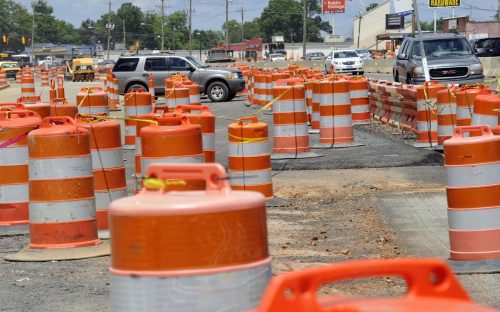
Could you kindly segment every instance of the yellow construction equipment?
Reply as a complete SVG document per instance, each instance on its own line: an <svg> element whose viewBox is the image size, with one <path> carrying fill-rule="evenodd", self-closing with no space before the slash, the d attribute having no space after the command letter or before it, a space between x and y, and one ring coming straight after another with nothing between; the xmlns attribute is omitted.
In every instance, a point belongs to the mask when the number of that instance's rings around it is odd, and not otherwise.
<svg viewBox="0 0 500 312"><path fill-rule="evenodd" d="M66 77L74 82L77 81L94 81L94 66L92 58L76 58L66 62L66 73L67 71Z"/></svg>

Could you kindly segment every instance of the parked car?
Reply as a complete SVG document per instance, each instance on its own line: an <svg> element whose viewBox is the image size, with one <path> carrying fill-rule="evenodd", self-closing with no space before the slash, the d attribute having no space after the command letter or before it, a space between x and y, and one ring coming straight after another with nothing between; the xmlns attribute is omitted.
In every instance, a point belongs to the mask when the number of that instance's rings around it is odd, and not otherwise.
<svg viewBox="0 0 500 312"><path fill-rule="evenodd" d="M325 56L323 52L309 52L308 54L307 52L304 58L306 60L324 60L325 58Z"/></svg>
<svg viewBox="0 0 500 312"><path fill-rule="evenodd" d="M112 72L119 81L119 91L121 94L126 93L135 88L139 88L148 91L148 75L151 74L154 80L156 95L164 95L165 91L165 79L171 75L180 72L184 74L199 85L201 93L206 94L212 102L230 101L236 96L237 92L242 91L245 87L244 77L240 69L228 68L214 68L210 67L191 56L186 57L166 55L135 55L133 56L124 56L120 57L113 68Z"/></svg>
<svg viewBox="0 0 500 312"><path fill-rule="evenodd" d="M363 60L372 59L372 54L369 50L365 49L354 49L356 52Z"/></svg>
<svg viewBox="0 0 500 312"><path fill-rule="evenodd" d="M473 49L474 54L479 57L493 57L500 56L500 37L495 37L497 38L486 38L471 40L471 45Z"/></svg>
<svg viewBox="0 0 500 312"><path fill-rule="evenodd" d="M484 81L483 68L479 58L473 54L472 50L468 42L464 36L456 34L446 33L448 34L422 34L423 45L428 64L430 79L438 81L445 84L449 83L460 84L481 83ZM393 70L394 80L404 82L410 84L421 84L425 82L420 43L420 37L406 37L402 43Z"/></svg>
<svg viewBox="0 0 500 312"><path fill-rule="evenodd" d="M0 61L0 69L5 71L7 79L8 78L15 78L17 73L17 71L18 73L21 69L18 63L13 61Z"/></svg>
<svg viewBox="0 0 500 312"><path fill-rule="evenodd" d="M274 53L269 55L269 60L272 62L281 61L285 61L285 56L283 54L279 53Z"/></svg>
<svg viewBox="0 0 500 312"><path fill-rule="evenodd" d="M325 63L325 71L328 73L341 73L364 74L363 60L361 58L354 50L338 50L330 53L327 57Z"/></svg>

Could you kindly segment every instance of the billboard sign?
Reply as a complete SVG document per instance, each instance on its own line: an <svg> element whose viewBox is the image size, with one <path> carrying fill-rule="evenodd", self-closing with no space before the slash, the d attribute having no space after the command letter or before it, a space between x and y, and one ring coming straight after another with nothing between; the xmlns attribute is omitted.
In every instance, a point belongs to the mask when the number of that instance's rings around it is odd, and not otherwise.
<svg viewBox="0 0 500 312"><path fill-rule="evenodd" d="M408 15L412 14L413 10L412 0L393 0L394 10L394 14L396 14L402 16Z"/></svg>
<svg viewBox="0 0 500 312"><path fill-rule="evenodd" d="M432 8L453 7L460 7L460 0L429 0L429 7Z"/></svg>
<svg viewBox="0 0 500 312"><path fill-rule="evenodd" d="M344 13L345 11L345 0L322 0L322 3L323 13Z"/></svg>

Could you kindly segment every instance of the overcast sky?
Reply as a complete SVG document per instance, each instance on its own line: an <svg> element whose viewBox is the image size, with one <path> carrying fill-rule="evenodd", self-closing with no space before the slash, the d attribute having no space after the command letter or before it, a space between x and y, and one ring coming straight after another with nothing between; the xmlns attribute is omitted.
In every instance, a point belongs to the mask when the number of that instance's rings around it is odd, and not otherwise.
<svg viewBox="0 0 500 312"><path fill-rule="evenodd" d="M63 0L46 0L54 9L54 15L79 27L82 20L89 18L95 20L108 10L108 0L79 0L75 1ZM211 29L220 30L225 19L225 0L192 0L193 14L193 29ZM354 17L359 10L364 11L367 5L373 2L382 3L386 0L346 0L346 13L335 15L336 23L336 34L347 35L352 34L352 26ZM455 9L455 16L467 15L472 4L472 18L480 20L490 19L495 15L497 7L497 0L462 0L462 7ZM259 16L269 0L230 0L229 15L230 19L242 20L240 10L244 7L244 20L250 20ZM122 3L131 2L145 10L159 10L161 0L112 0L112 10L116 11ZM179 10L188 10L189 0L164 0L167 6L166 14ZM418 0L421 19L429 21L433 19L434 10L427 7L428 0ZM438 9L437 16L449 17L452 13L452 9ZM325 14L324 19L331 21L332 14ZM19 0L25 5L29 5L32 0Z"/></svg>

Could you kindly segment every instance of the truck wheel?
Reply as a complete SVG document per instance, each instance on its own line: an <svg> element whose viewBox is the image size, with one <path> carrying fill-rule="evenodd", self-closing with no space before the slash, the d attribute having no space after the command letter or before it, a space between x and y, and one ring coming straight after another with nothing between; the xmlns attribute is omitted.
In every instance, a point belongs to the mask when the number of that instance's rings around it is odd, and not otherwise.
<svg viewBox="0 0 500 312"><path fill-rule="evenodd" d="M209 98L212 102L223 102L227 100L229 93L228 88L224 83L219 81L216 81L211 83L207 89L207 94Z"/></svg>

